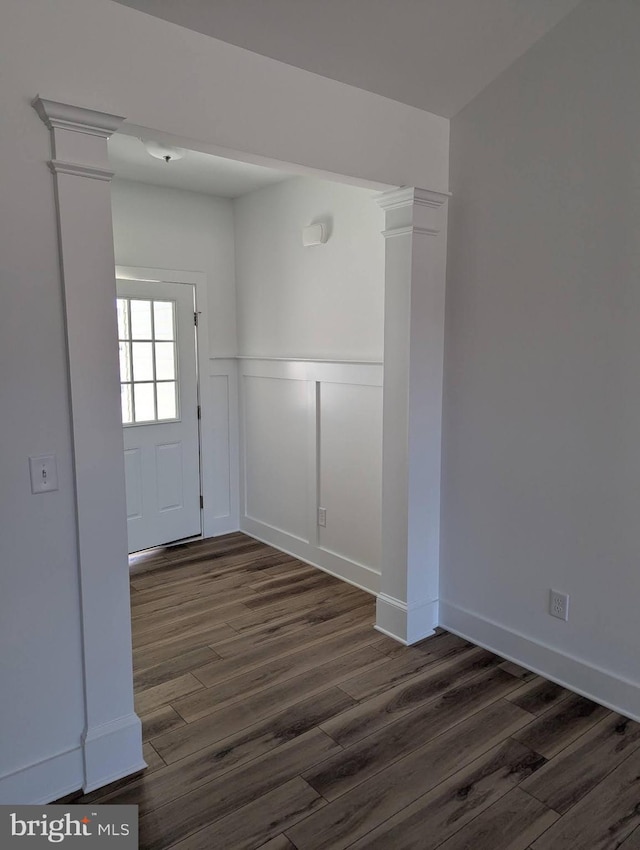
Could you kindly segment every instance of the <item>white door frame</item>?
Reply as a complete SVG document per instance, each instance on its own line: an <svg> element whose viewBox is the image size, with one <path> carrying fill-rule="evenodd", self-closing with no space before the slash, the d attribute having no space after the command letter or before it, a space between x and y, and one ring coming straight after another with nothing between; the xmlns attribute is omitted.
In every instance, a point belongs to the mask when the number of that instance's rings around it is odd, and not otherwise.
<svg viewBox="0 0 640 850"><path fill-rule="evenodd" d="M198 424L198 440L200 487L202 495L209 491L205 489L205 473L208 481L211 474L211 463L209 458L205 458L202 448L202 435L210 429L211 410L208 397L204 399L202 390L204 370L208 366L207 345L202 343L202 329L208 330L208 317L206 275L202 272L116 265L115 270L116 279L159 282L192 285L195 290L195 308L198 315L198 331L196 335L197 345L196 351L197 359L197 391L201 414ZM205 524L204 507L201 511L201 523L202 533L195 537L209 537Z"/></svg>
<svg viewBox="0 0 640 850"><path fill-rule="evenodd" d="M133 694L122 425L120 412L115 301L115 269L107 139L122 124L123 117L36 97L33 105L52 134L50 167L55 178L61 270L66 320L81 597L86 723L83 741L86 792L143 768L140 722L133 709ZM394 406L385 390L383 426L383 503L389 510L383 518L383 557L377 627L401 641L411 643L432 632L438 617L440 430L441 425L447 194L417 189L392 190L383 204L386 214L385 302L398 308L385 311L385 385L393 386Z"/></svg>
<svg viewBox="0 0 640 850"><path fill-rule="evenodd" d="M165 444L170 435L192 429L195 420L197 479L193 482L193 475L187 474L192 483L185 488L184 472L190 468L193 473L193 443L183 441L182 459L183 469L183 518L179 524L183 533L196 515L198 531L191 534L179 533L170 511L166 518L166 527L158 512L154 514L153 531L149 537L148 512L152 511L153 499L142 497L142 512L138 529L132 524L129 528L129 554L182 541L203 538L203 527L201 434L200 373L198 358L200 343L197 324L193 317L199 317L197 295L194 284L162 280L159 275L153 279L146 277L121 277L116 274L117 297L129 299L138 297L167 299L170 287L171 298L175 298L176 354L177 408L178 422L153 421L149 423L123 425L125 452L140 441L148 447L150 441L157 452L158 443ZM142 458L140 464L140 493L144 494L149 483L148 478L147 456ZM127 495L127 513L131 524L130 507ZM185 406L184 395L191 396L191 401ZM156 476L158 471L157 455L154 464ZM158 536L170 534L169 540ZM158 521L165 531L159 530ZM147 455L143 447L142 456ZM136 542L132 547L132 537Z"/></svg>
<svg viewBox="0 0 640 850"><path fill-rule="evenodd" d="M196 294L196 309L199 315L197 342L198 385L201 410L200 429L200 460L201 486L204 503L202 514L202 537L206 538L237 530L239 513L239 488L237 483L239 464L238 426L236 413L237 407L237 379L234 362L230 374L220 374L216 367L219 359L213 360L209 357L209 316L207 278L205 272L137 266L116 265L116 277L131 280L148 280L194 285ZM215 494L217 490L218 462L214 455L220 441L215 440L213 450L202 450L205 443L204 437L213 435L218 421L210 386L212 377L227 377L227 385L229 417L227 428L229 451L230 478L228 489L230 505L228 514L217 515Z"/></svg>

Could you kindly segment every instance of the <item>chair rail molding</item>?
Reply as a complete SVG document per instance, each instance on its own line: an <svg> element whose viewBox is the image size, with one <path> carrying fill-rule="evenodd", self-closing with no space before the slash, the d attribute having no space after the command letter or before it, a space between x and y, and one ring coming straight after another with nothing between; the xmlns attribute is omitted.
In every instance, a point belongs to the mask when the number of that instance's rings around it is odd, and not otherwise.
<svg viewBox="0 0 640 850"><path fill-rule="evenodd" d="M410 645L431 634L438 622L441 445L447 216L449 194L408 186L381 194L377 201L385 211L385 298L382 493L382 560L376 627L382 632Z"/></svg>
<svg viewBox="0 0 640 850"><path fill-rule="evenodd" d="M140 721L134 711L126 527L124 464L113 464L113 459L124 454L119 398L115 301L116 297L107 139L123 122L123 117L37 97L32 104L51 133L51 149L58 224L60 265L66 322L78 550L85 706L85 725L82 741L85 792L145 768Z"/></svg>

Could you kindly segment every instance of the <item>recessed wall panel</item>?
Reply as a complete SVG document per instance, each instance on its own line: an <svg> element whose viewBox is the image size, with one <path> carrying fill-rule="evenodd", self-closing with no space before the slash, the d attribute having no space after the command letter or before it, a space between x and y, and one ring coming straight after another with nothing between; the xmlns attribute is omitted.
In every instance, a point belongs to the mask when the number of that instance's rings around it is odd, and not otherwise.
<svg viewBox="0 0 640 850"><path fill-rule="evenodd" d="M229 377L225 375L218 375L209 377L211 393L211 420L212 427L209 444L215 469L214 474L214 485L211 495L213 502L213 516L217 518L228 517L231 513L231 477L230 473L231 453L229 418Z"/></svg>
<svg viewBox="0 0 640 850"><path fill-rule="evenodd" d="M322 383L320 393L319 503L326 511L326 527L318 528L319 546L343 557L379 571L380 563L382 424L382 388L378 386L367 386L342 383Z"/></svg>
<svg viewBox="0 0 640 850"><path fill-rule="evenodd" d="M307 381L244 376L245 497L246 512L249 517L307 541L308 423L308 386Z"/></svg>

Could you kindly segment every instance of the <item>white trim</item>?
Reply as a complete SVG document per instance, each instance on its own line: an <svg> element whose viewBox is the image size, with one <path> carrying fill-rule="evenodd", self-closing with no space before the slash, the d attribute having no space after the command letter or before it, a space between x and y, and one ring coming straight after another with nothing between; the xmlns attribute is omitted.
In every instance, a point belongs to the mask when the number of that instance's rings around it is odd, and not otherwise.
<svg viewBox="0 0 640 850"><path fill-rule="evenodd" d="M126 538L124 460L118 461L123 452L121 420L118 408L115 289L112 218L108 172L107 138L123 122L121 117L38 98L32 104L51 133L52 170L54 179L60 262L67 343L77 545L79 574L84 703L83 733L84 788L97 787L116 775L120 777L143 767L141 723L133 711L132 651ZM96 487L95 469L101 470L101 486ZM63 793L52 785L48 798ZM105 743L99 730L111 730ZM65 168L56 168L58 157ZM46 774L52 783L56 777Z"/></svg>
<svg viewBox="0 0 640 850"><path fill-rule="evenodd" d="M210 361L208 374L209 388L211 388L211 379L225 377L227 382L227 420L229 473L227 482L228 490L229 512L225 514L216 513L212 506L207 504L207 497L205 493L205 537L227 534L239 530L240 497L240 469L238 375L237 363L233 359L222 360ZM223 451L218 442L213 449ZM209 403L213 406L212 396L208 396ZM214 432L212 438L215 442L216 436Z"/></svg>
<svg viewBox="0 0 640 850"><path fill-rule="evenodd" d="M406 235L426 235L435 236L440 233L440 229L414 226L406 226L383 230L382 234L386 239Z"/></svg>
<svg viewBox="0 0 640 850"><path fill-rule="evenodd" d="M287 357L281 356L243 355L211 355L210 360L227 359L233 359L241 361L258 361L275 362L298 363L326 364L376 366L383 366L383 360L357 360L322 358L314 358L291 356Z"/></svg>
<svg viewBox="0 0 640 850"><path fill-rule="evenodd" d="M141 722L135 712L125 716L93 728L88 729L83 737L85 773L83 791L87 793L124 777L145 769L148 765L139 755L137 746L142 734Z"/></svg>
<svg viewBox="0 0 640 850"><path fill-rule="evenodd" d="M405 187L384 193L376 199L385 212L385 338L384 367L382 489L381 531L382 543L381 593L377 605L377 623L383 632L411 644L429 635L437 624L439 585L440 493L443 359L444 355L446 260L447 194L414 187Z"/></svg>
<svg viewBox="0 0 640 850"><path fill-rule="evenodd" d="M377 199L378 204L386 211L393 210L408 206L425 206L433 208L437 208L441 206L451 197L451 193L444 193L423 189L416 187L402 187L397 189L393 189L382 193Z"/></svg>
<svg viewBox="0 0 640 850"><path fill-rule="evenodd" d="M274 360L264 360L256 358L243 359L240 365L240 373L242 377L270 378L298 380L326 383L341 383L368 386L383 386L383 365L376 363L362 363L284 359Z"/></svg>
<svg viewBox="0 0 640 850"><path fill-rule="evenodd" d="M266 543L285 553L304 561L372 595L376 595L379 587L380 575L375 570L321 548L293 535L245 515L240 521L240 530L259 541Z"/></svg>
<svg viewBox="0 0 640 850"><path fill-rule="evenodd" d="M77 747L0 777L0 805L44 805L81 789L84 782L83 747Z"/></svg>
<svg viewBox="0 0 640 850"><path fill-rule="evenodd" d="M100 137L106 140L118 129L124 120L124 116L115 115L43 98L38 95L32 103L41 119L51 129L62 129Z"/></svg>
<svg viewBox="0 0 640 850"><path fill-rule="evenodd" d="M55 174L61 173L90 178L106 182L110 182L114 175L113 171L101 168L62 161L57 159L53 159L48 162L49 169Z"/></svg>
<svg viewBox="0 0 640 850"><path fill-rule="evenodd" d="M636 721L640 721L640 685L632 681L570 655L454 604L440 600L440 626L460 636L542 676Z"/></svg>
<svg viewBox="0 0 640 850"><path fill-rule="evenodd" d="M394 640L404 646L408 646L407 641L399 637L395 634L389 631L388 631L377 623L374 624L374 629L384 635Z"/></svg>
<svg viewBox="0 0 640 850"><path fill-rule="evenodd" d="M377 597L377 610L376 629L406 645L411 645L433 634L438 622L438 600L426 600L408 604L385 593L379 593Z"/></svg>

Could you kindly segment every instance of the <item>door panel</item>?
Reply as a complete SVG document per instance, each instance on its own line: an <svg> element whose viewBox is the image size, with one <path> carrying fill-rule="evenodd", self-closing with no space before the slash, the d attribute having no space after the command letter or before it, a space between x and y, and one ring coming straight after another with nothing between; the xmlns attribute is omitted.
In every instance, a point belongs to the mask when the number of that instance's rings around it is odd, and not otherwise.
<svg viewBox="0 0 640 850"><path fill-rule="evenodd" d="M124 440L129 551L132 552L201 534L199 452L197 405L197 384L193 286L181 284L117 280L121 391Z"/></svg>

